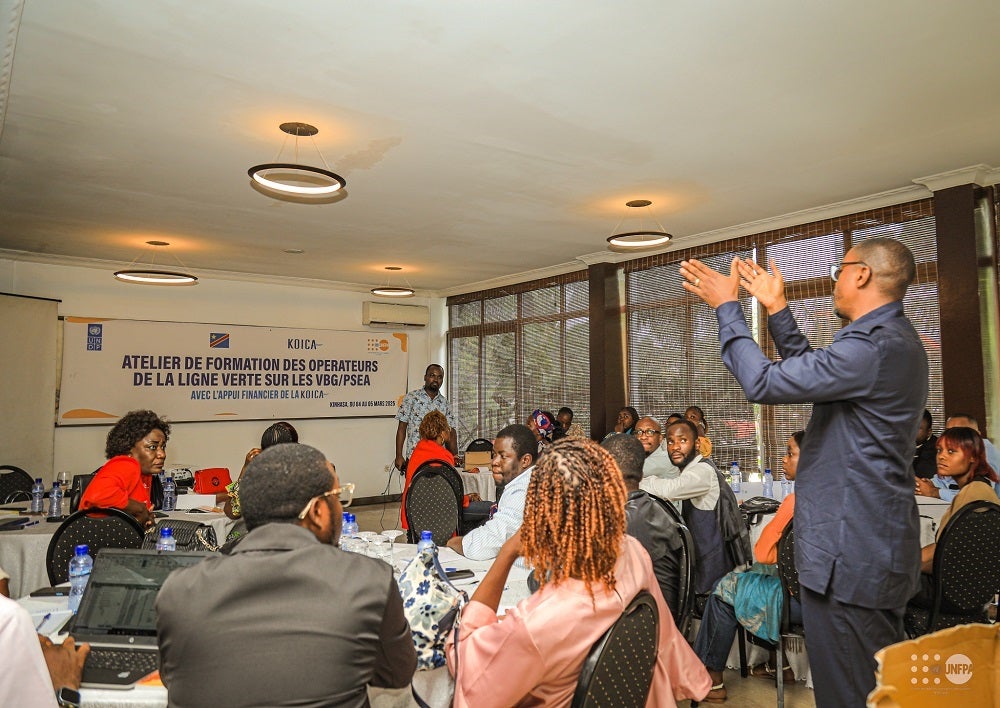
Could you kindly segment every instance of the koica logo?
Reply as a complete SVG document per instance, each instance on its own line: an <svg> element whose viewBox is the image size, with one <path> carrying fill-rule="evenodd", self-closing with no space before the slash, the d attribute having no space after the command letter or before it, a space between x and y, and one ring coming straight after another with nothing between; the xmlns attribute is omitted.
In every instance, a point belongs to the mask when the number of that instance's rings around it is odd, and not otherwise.
<svg viewBox="0 0 1000 708"><path fill-rule="evenodd" d="M911 657L911 669L912 675L910 681L912 685L938 686L942 685L942 674L951 683L957 685L965 684L972 678L973 666L971 659L963 654L953 654L943 661L940 654L931 655L927 654L920 656L914 653Z"/></svg>

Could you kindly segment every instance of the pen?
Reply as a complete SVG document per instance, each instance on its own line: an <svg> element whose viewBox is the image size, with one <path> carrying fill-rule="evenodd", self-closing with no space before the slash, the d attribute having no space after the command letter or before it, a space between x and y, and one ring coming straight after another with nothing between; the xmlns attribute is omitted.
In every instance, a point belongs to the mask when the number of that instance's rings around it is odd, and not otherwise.
<svg viewBox="0 0 1000 708"><path fill-rule="evenodd" d="M42 618L40 622L35 626L35 631L38 632L41 628L51 617L51 613L46 613Z"/></svg>
<svg viewBox="0 0 1000 708"><path fill-rule="evenodd" d="M38 520L34 520L24 524L21 528L24 528L38 524L39 522Z"/></svg>

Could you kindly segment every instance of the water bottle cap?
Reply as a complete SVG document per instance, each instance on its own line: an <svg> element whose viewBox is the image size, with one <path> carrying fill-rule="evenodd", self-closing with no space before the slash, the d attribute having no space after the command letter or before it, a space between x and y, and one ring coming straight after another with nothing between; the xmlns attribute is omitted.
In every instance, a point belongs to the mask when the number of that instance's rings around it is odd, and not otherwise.
<svg viewBox="0 0 1000 708"><path fill-rule="evenodd" d="M345 511L343 512L342 513L343 521L345 522L349 521L349 519L350 513Z"/></svg>
<svg viewBox="0 0 1000 708"><path fill-rule="evenodd" d="M770 475L771 473L771 469L769 468L765 468L765 475Z"/></svg>
<svg viewBox="0 0 1000 708"><path fill-rule="evenodd" d="M171 527L162 527L160 533L160 537L163 538L172 537L173 535Z"/></svg>
<svg viewBox="0 0 1000 708"><path fill-rule="evenodd" d="M356 515L352 513L348 513L347 516L347 520L352 523L356 521Z"/></svg>
<svg viewBox="0 0 1000 708"><path fill-rule="evenodd" d="M421 533L421 541L433 541L433 532L429 530L422 530Z"/></svg>
<svg viewBox="0 0 1000 708"><path fill-rule="evenodd" d="M75 555L80 556L88 554L89 550L89 546L86 544L75 545Z"/></svg>
<svg viewBox="0 0 1000 708"><path fill-rule="evenodd" d="M36 484L38 484L42 483L42 478L36 478L35 481Z"/></svg>

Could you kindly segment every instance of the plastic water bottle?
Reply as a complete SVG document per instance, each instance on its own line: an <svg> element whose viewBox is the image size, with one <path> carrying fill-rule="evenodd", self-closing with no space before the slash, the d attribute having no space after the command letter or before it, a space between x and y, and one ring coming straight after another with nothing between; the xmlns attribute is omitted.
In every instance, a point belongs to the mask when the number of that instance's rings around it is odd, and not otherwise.
<svg viewBox="0 0 1000 708"><path fill-rule="evenodd" d="M50 492L48 516L50 518L62 518L62 492L61 487L58 481L55 481Z"/></svg>
<svg viewBox="0 0 1000 708"><path fill-rule="evenodd" d="M435 545L433 539L433 533L429 530L421 530L421 536L417 546L417 554L419 555L424 549L434 549Z"/></svg>
<svg viewBox="0 0 1000 708"><path fill-rule="evenodd" d="M70 584L69 609L74 613L78 612L79 605L93 568L93 558L88 554L89 549L88 545L83 544L75 546L75 553L69 564L69 578Z"/></svg>
<svg viewBox="0 0 1000 708"><path fill-rule="evenodd" d="M44 500L45 488L41 478L36 478L31 493L32 495L30 509L31 513L36 514L41 514L44 510Z"/></svg>
<svg viewBox="0 0 1000 708"><path fill-rule="evenodd" d="M742 479L739 465L737 461L733 461L730 468L731 487L733 492L738 494L741 490L741 485Z"/></svg>
<svg viewBox="0 0 1000 708"><path fill-rule="evenodd" d="M349 552L360 553L364 553L366 549L366 545L357 535L359 531L359 527L354 514L349 512L344 512L344 521L342 527L340 546L342 550Z"/></svg>
<svg viewBox="0 0 1000 708"><path fill-rule="evenodd" d="M770 498L774 498L773 483L773 476L770 468L765 468L763 479L763 496Z"/></svg>
<svg viewBox="0 0 1000 708"><path fill-rule="evenodd" d="M781 482L782 499L788 497L792 492L792 482L787 479L782 479Z"/></svg>
<svg viewBox="0 0 1000 708"><path fill-rule="evenodd" d="M156 547L157 551L176 551L176 539L174 538L172 528L168 527L163 527L160 531L159 539L157 540Z"/></svg>
<svg viewBox="0 0 1000 708"><path fill-rule="evenodd" d="M163 480L163 490L162 511L173 511L176 507L176 485L172 476L173 475L167 475Z"/></svg>

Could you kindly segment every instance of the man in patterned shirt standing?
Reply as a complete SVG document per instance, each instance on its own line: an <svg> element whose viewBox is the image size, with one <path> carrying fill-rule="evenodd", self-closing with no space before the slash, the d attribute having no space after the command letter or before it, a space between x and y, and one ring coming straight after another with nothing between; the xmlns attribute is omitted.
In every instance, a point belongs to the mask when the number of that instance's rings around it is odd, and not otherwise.
<svg viewBox="0 0 1000 708"><path fill-rule="evenodd" d="M402 402L396 416L398 423L395 440L395 453L394 464L397 470L404 472L408 460L419 440L419 426L425 415L433 410L438 410L446 416L452 434L446 445L453 455L457 453L457 437L455 429L455 420L449 402L440 392L444 377L443 367L437 364L430 364L425 371L423 387L407 393Z"/></svg>

